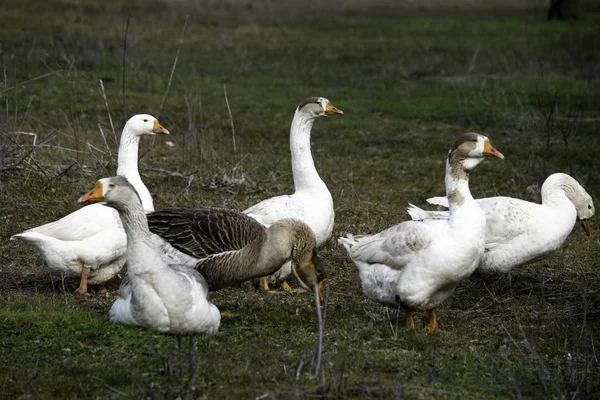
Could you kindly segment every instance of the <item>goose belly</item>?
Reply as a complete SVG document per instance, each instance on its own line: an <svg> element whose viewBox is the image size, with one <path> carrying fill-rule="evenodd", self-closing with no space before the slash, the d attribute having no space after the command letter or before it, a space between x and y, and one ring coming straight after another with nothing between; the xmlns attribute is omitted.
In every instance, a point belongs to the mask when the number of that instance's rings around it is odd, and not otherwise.
<svg viewBox="0 0 600 400"><path fill-rule="evenodd" d="M151 281L145 277L141 277L137 276L130 276L131 293L131 297L129 308L131 315L138 325L161 332L168 332L170 329L170 320L168 311L162 299L155 289Z"/></svg>
<svg viewBox="0 0 600 400"><path fill-rule="evenodd" d="M332 213L328 215L320 217L315 218L312 224L308 224L311 228L315 234L316 242L318 247L325 245L330 238L332 234L334 223L334 215L332 210Z"/></svg>
<svg viewBox="0 0 600 400"><path fill-rule="evenodd" d="M44 260L47 266L55 272L64 276L69 277L80 276L82 271L83 267L90 268L91 270L88 276L88 282L92 284L99 284L108 281L121 271L126 261L125 246L118 246L118 248L108 249L107 248L90 250L87 254L82 255L80 251L74 251L67 249L64 251L52 251L45 254L42 252Z"/></svg>
<svg viewBox="0 0 600 400"><path fill-rule="evenodd" d="M397 290L399 281L402 275L402 271L395 270L383 264L371 264L359 261L355 261L361 280L363 292L368 297L385 305L392 307L398 307L398 303L397 298L398 294Z"/></svg>
<svg viewBox="0 0 600 400"><path fill-rule="evenodd" d="M553 237L534 235L527 235L511 242L486 249L481 262L478 268L478 272L489 273L495 272L506 273L512 269L527 264L542 260L552 255L560 248L566 237Z"/></svg>
<svg viewBox="0 0 600 400"><path fill-rule="evenodd" d="M111 278L120 271L126 260L126 235L121 229L107 231L78 241L66 241L42 235L34 244L38 247L47 266L54 271L65 276L75 276L80 275L83 267L90 268L90 283L101 283Z"/></svg>
<svg viewBox="0 0 600 400"><path fill-rule="evenodd" d="M88 276L88 283L93 284L100 284L105 282L111 279L119 273L123 268L125 264L126 260L126 256L124 255L115 260L114 262L102 266L92 270Z"/></svg>
<svg viewBox="0 0 600 400"><path fill-rule="evenodd" d="M401 302L412 308L428 310L439 305L451 295L457 285L471 275L479 264L484 251L483 239L479 240L474 238L470 246L461 241L462 247L455 243L436 247L412 260L403 268L401 277L398 281L397 292Z"/></svg>
<svg viewBox="0 0 600 400"><path fill-rule="evenodd" d="M219 326L220 315L217 308L209 303L199 285L191 278L170 270L163 270L159 272L151 272L138 275L130 276L131 284L131 299L129 307L130 313L137 324L153 330L164 332L176 333L213 332L217 330Z"/></svg>
<svg viewBox="0 0 600 400"><path fill-rule="evenodd" d="M444 280L440 279L428 280L414 280L409 277L403 275L402 271L396 271L384 265L378 264L373 264L366 268L359 268L363 291L366 296L384 305L396 308L400 303L411 308L427 310L439 305L451 295L458 283L456 280Z"/></svg>

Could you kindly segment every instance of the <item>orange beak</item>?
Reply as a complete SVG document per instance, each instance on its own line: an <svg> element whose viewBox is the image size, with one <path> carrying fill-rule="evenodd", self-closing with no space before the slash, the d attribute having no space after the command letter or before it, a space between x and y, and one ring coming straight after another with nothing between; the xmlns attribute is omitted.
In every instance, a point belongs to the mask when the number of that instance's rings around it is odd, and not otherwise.
<svg viewBox="0 0 600 400"><path fill-rule="evenodd" d="M587 219L583 219L581 220L580 221L581 225L583 228L587 236L591 236L591 225L589 220Z"/></svg>
<svg viewBox="0 0 600 400"><path fill-rule="evenodd" d="M152 132L158 134L170 134L168 130L163 127L158 121L159 120L155 120Z"/></svg>
<svg viewBox="0 0 600 400"><path fill-rule="evenodd" d="M323 301L324 299L324 292L326 283L326 279L323 279L318 285L318 291L320 300Z"/></svg>
<svg viewBox="0 0 600 400"><path fill-rule="evenodd" d="M99 180L93 189L78 199L78 203L95 203L104 201L103 194L103 189L102 184Z"/></svg>
<svg viewBox="0 0 600 400"><path fill-rule="evenodd" d="M339 109L334 106L329 102L326 106L325 109L325 114L328 115L336 115L334 114L342 115L344 114L342 110Z"/></svg>
<svg viewBox="0 0 600 400"><path fill-rule="evenodd" d="M496 150L491 144L489 140L486 140L484 144L484 148L483 155L496 157L501 159L505 158L503 154Z"/></svg>

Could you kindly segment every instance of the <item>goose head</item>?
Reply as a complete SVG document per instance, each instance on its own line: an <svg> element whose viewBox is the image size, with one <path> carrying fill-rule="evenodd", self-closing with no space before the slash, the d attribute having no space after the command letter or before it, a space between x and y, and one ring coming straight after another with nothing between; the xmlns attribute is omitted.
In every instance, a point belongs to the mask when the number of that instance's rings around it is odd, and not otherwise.
<svg viewBox="0 0 600 400"><path fill-rule="evenodd" d="M319 297L323 297L326 281L326 272L316 250L316 239L314 234L310 227L300 220L292 219L283 219L275 223L269 227L269 231L273 232L273 235L285 241L285 247L291 248L291 253L288 253L292 271L301 286L310 291L318 291Z"/></svg>
<svg viewBox="0 0 600 400"><path fill-rule="evenodd" d="M316 247L313 247L311 252L309 249L301 249L295 248L293 252L292 263L292 272L302 287L307 290L317 290L320 299L322 300L324 296L324 292L326 281L326 273L321 260L318 256L316 251Z"/></svg>
<svg viewBox="0 0 600 400"><path fill-rule="evenodd" d="M163 134L169 134L169 131L162 126L154 116L147 114L139 114L135 115L128 120L124 128L124 132L129 132L136 136L148 135Z"/></svg>
<svg viewBox="0 0 600 400"><path fill-rule="evenodd" d="M328 99L321 97L309 97L304 100L298 107L298 111L304 115L309 118L314 118L331 115L342 115L344 111L342 111L331 104L331 103Z"/></svg>
<svg viewBox="0 0 600 400"><path fill-rule="evenodd" d="M582 227L587 235L590 236L591 234L591 225L589 219L595 215L595 209L592 198L582 186L578 184L576 188L574 188L573 195L571 199L577 211L578 219Z"/></svg>
<svg viewBox="0 0 600 400"><path fill-rule="evenodd" d="M141 206L141 201L135 189L124 176L116 176L115 177L105 178L98 180L94 188L90 191L79 198L77 203L95 203L104 202L108 205L118 210L123 209L129 204L137 204Z"/></svg>
<svg viewBox="0 0 600 400"><path fill-rule="evenodd" d="M576 211L577 217L587 235L591 235L591 227L589 219L593 217L595 213L595 208L592 198L578 181L569 175L561 172L549 175L544 182L541 189L542 204L552 204L557 198L559 202L566 197L574 206Z"/></svg>
<svg viewBox="0 0 600 400"><path fill-rule="evenodd" d="M483 161L484 157L496 157L504 160L503 154L496 150L491 144L490 140L486 136L473 132L462 134L456 141L449 153L448 160L453 170L461 170L465 172L469 172Z"/></svg>

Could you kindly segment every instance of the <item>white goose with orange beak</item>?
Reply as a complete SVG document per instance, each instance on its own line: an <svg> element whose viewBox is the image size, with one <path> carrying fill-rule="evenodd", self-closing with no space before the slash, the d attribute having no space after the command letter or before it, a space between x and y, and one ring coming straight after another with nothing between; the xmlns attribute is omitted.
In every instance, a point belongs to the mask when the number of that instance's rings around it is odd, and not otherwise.
<svg viewBox="0 0 600 400"><path fill-rule="evenodd" d="M414 327L413 313L416 309L429 311L429 323L425 326L430 332L438 329L435 308L451 295L457 285L473 273L479 264L484 252L485 215L470 193L468 181L470 171L487 156L503 159L503 155L492 147L488 138L476 133L467 133L458 138L447 156L445 183L450 208L448 220L407 221L371 236L357 238L350 235L338 241L346 247L350 257L358 269L365 295L383 304L397 308L403 306L406 311L406 327Z"/></svg>
<svg viewBox="0 0 600 400"><path fill-rule="evenodd" d="M82 208L56 221L13 235L10 240L18 238L35 247L40 251L47 266L63 276L81 276L80 283L76 293L83 294L87 293L87 284L100 284L99 294L104 292L103 283L115 276L122 268L126 260L126 236L117 211L112 208L99 204L93 204ZM146 114L138 114L129 119L123 129L118 154L118 174L127 177L139 194L144 210L149 213L154 210L151 195L141 179L138 169L138 152L140 136L170 133L153 116Z"/></svg>
<svg viewBox="0 0 600 400"><path fill-rule="evenodd" d="M290 148L295 192L290 195L275 196L262 201L243 211L266 227L282 219L290 218L300 220L309 226L314 232L318 247L322 246L331 238L334 222L334 210L332 197L325 183L320 177L315 167L311 151L311 130L316 119L323 117L335 115L343 115L343 111L333 106L328 99L321 97L309 97L300 104L295 111L290 130ZM260 286L262 290L270 292L268 284L283 280L282 288L287 291L304 291L290 288L285 280L292 272L291 263L286 263L274 274L260 278Z"/></svg>
<svg viewBox="0 0 600 400"><path fill-rule="evenodd" d="M578 220L587 235L591 236L591 226L589 219L595 215L595 209L592 198L574 178L564 173L554 173L545 180L541 189L541 204L510 197L501 196L476 199L486 216L485 253L476 271L483 273L506 273L519 266L545 259L556 252L568 237ZM448 218L448 211L427 211L411 204L408 211L413 220L437 219ZM447 207L447 198L437 197L426 200L432 204Z"/></svg>

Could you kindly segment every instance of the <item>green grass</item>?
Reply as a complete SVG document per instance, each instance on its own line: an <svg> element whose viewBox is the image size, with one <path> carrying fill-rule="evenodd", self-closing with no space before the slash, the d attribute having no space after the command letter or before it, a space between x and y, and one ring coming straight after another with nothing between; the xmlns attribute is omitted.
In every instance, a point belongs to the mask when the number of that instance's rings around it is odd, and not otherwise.
<svg viewBox="0 0 600 400"><path fill-rule="evenodd" d="M465 131L481 131L507 158L486 161L472 174L471 189L475 196L505 195L534 200L546 175L561 171L574 175L597 201L600 192L599 161L598 10L591 9L581 22L545 23L543 11L527 1L520 7L495 2L487 8L412 6L403 3L344 1L338 4L253 2L64 1L32 2L8 0L0 13L2 55L0 113L0 373L0 398L368 398L594 398L599 391L600 295L600 239L596 232L589 238L577 227L558 253L541 262L515 270L508 276L469 279L439 309L440 326L449 334L426 334L422 315L413 331L396 326L396 313L365 298L356 269L334 239L347 233L373 233L407 219L406 205L443 193L444 156L455 138ZM57 219L78 208L76 198L92 187L96 179L113 174L116 166L98 130L101 125L112 153L117 149L98 80L102 79L117 134L131 114L145 112L159 116L176 147L164 146L165 139L142 140L140 169L159 209L176 202L244 208L270 196L293 191L288 144L289 127L295 107L307 96L323 95L346 114L317 121L313 130L313 154L318 170L335 198L336 220L333 239L320 251L330 276L331 293L325 335L322 378L311 380L308 371L317 331L311 295L266 296L248 284L214 293L213 302L239 316L224 320L218 335L196 337L197 365L194 377L178 378L174 337L106 322L105 315L116 296L76 298L77 280L51 278L39 255L22 243L7 240L13 233ZM161 109L186 16L189 16L171 86ZM223 90L225 83L235 127L237 153L233 153L232 132ZM130 20L123 77L123 39L128 15ZM13 132L37 133L37 147L31 151L32 136ZM177 373L166 373L169 358ZM108 287L118 289L118 279Z"/></svg>

